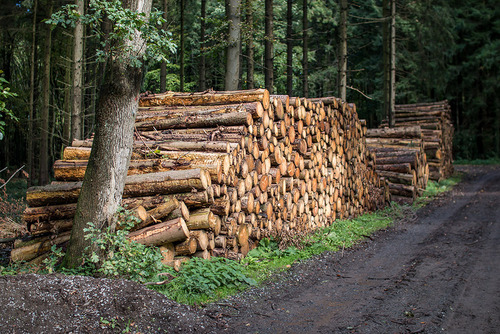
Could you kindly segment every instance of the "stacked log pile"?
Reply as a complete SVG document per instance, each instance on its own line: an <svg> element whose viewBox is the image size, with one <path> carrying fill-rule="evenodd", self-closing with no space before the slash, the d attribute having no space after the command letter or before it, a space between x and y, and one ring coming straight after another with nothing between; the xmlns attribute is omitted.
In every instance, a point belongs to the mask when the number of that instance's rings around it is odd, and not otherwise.
<svg viewBox="0 0 500 334"><path fill-rule="evenodd" d="M283 96L270 96L267 90L258 89L246 91L189 93L167 93L142 97L136 123L135 143L121 206L133 211L140 221L130 234L130 239L148 245L158 246L163 251L165 263L177 265L187 256L222 256L234 259L243 258L263 237L302 234L330 224L338 217L343 218L356 215L385 205L390 196L387 185L379 179L374 166L374 155L367 150L365 139L366 128L357 116L355 106L330 98L310 100ZM54 174L57 181L47 186L29 188L27 195L28 207L24 216L32 234L39 237L27 244L21 244L12 251L13 260L30 260L42 254L52 244L68 241L77 200L92 143L92 139L74 142L72 146L65 149L63 159L54 164Z"/></svg>
<svg viewBox="0 0 500 334"><path fill-rule="evenodd" d="M379 175L387 180L391 194L392 200L401 203L411 204L426 188L429 176L429 170L425 154L421 128L417 126L410 127L383 128L367 130L366 138L368 149L376 155L376 169Z"/></svg>
<svg viewBox="0 0 500 334"><path fill-rule="evenodd" d="M424 143L424 149L427 155L427 159L429 166L430 179L438 181L449 177L453 172L452 143L454 130L451 119L451 108L447 100L437 102L400 105L395 106L396 127L415 126L420 126L422 130L422 136ZM387 127L387 121L381 125Z"/></svg>

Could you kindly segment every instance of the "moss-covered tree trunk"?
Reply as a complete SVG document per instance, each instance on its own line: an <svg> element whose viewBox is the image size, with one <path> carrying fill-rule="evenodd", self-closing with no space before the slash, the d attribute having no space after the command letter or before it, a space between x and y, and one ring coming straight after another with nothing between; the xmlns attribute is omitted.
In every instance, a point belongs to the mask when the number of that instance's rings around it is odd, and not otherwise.
<svg viewBox="0 0 500 334"><path fill-rule="evenodd" d="M115 227L114 215L121 201L125 179L132 150L133 138L133 128L138 106L139 93L142 75L142 70L114 57L108 60L105 76L95 115L95 132L92 149L84 178L75 216L70 243L64 261L66 267L75 267L81 265L87 247L91 245L91 241L84 238L84 229L89 222L93 222L96 226L102 230L109 226ZM123 41L126 47L121 50L128 50L129 54L124 54L121 58L127 60L128 56L139 57L144 50L142 38L137 32L132 39ZM123 7L139 12L150 13L152 0L123 0Z"/></svg>

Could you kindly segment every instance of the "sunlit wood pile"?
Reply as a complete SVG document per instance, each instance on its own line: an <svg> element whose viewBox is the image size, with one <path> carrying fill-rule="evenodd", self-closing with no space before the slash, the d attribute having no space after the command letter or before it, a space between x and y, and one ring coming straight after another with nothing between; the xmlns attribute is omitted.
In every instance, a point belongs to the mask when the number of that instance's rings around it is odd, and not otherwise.
<svg viewBox="0 0 500 334"><path fill-rule="evenodd" d="M131 239L144 244L158 246L163 252L165 263L177 266L187 257L198 256L206 258L216 255L240 260L265 237L287 237L303 234L333 223L335 219L350 217L384 206L390 198L388 185L379 178L375 169L375 155L367 149L364 123L359 120L354 106L333 98L309 99L270 96L266 89L254 89L249 91L153 94L142 97L136 123L134 147L123 196L122 206L132 211L141 221L129 235ZM68 241L80 188L93 142L89 140L77 141L65 149L63 159L54 164L55 182L47 186L30 188L27 193L28 208L23 217L35 239L17 244L12 253L12 260L38 260L49 250L51 245Z"/></svg>

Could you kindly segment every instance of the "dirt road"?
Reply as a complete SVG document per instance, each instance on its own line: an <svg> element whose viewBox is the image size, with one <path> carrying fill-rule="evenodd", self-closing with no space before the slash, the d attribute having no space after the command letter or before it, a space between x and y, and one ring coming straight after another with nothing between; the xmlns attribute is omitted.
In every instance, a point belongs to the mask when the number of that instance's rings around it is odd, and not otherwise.
<svg viewBox="0 0 500 334"><path fill-rule="evenodd" d="M479 168L464 168L464 181L451 192L436 200L414 216L410 213L407 219L376 235L349 251L325 254L297 265L263 288L253 289L229 300L213 304L201 310L190 308L168 300L162 295L132 281L100 279L79 276L47 275L25 275L0 277L0 333L267 333L500 333L500 167L483 167Z"/></svg>
<svg viewBox="0 0 500 334"><path fill-rule="evenodd" d="M463 182L455 189L419 212L415 220L397 225L378 234L373 241L369 240L350 252L324 255L317 259L297 266L284 277L285 282L278 282L265 288L252 291L240 299L235 299L230 306L218 309L228 322L228 332L237 333L500 333L500 167L482 167L476 172L471 168L461 168L465 173Z"/></svg>

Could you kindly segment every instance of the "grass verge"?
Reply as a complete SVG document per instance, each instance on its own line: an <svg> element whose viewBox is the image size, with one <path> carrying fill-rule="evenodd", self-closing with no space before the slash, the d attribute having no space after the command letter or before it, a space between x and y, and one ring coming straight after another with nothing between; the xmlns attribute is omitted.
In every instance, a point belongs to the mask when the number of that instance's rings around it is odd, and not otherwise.
<svg viewBox="0 0 500 334"><path fill-rule="evenodd" d="M192 305L200 305L218 300L269 280L274 274L288 269L296 262L306 260L325 251L339 251L350 247L379 230L384 229L428 203L439 194L449 190L461 180L460 174L455 174L452 178L438 182L430 182L423 196L412 206L401 206L394 203L383 210L362 215L352 219L337 220L330 226L319 229L313 233L294 240L294 246L279 248L279 240L265 239L240 262L233 261L222 258L214 258L207 260L195 258L184 264L180 272L175 272L169 267L162 265L160 261L162 257L157 248L136 249L138 244L130 243L124 234L106 233L104 237L109 245L104 246L109 250L109 258L99 260L109 264L98 271L69 272L56 266L62 255L61 250L53 249L54 253L47 260L41 274L55 270L66 273L117 278L128 278L143 283L159 283L148 285L152 288L181 303ZM27 271L27 268L17 264L6 268L0 267L0 274L13 274ZM134 258L117 258L118 253L137 254ZM151 263L145 266L143 254L146 250Z"/></svg>

